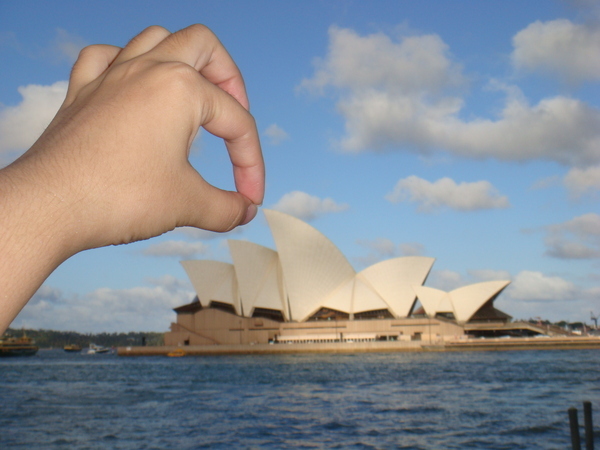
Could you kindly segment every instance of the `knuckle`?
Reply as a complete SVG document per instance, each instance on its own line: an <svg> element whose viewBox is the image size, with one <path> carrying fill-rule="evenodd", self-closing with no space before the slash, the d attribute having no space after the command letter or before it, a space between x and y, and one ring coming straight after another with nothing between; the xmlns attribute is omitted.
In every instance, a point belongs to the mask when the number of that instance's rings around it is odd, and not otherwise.
<svg viewBox="0 0 600 450"><path fill-rule="evenodd" d="M213 32L206 26L202 24L194 24L190 26L185 30L196 35L200 37L213 37L215 36Z"/></svg>
<svg viewBox="0 0 600 450"><path fill-rule="evenodd" d="M157 25L151 25L144 30L143 33L146 33L154 35L157 34L169 34L170 32L165 28L161 26Z"/></svg>
<svg viewBox="0 0 600 450"><path fill-rule="evenodd" d="M99 44L94 44L96 45L91 45L87 46L80 50L78 57L78 61L85 60L83 59L93 58L101 52L103 46Z"/></svg>
<svg viewBox="0 0 600 450"><path fill-rule="evenodd" d="M143 41L147 39L154 40L164 38L171 34L168 30L163 27L156 25L152 25L143 30L143 31L132 39L131 40L128 45L135 44L139 42Z"/></svg>

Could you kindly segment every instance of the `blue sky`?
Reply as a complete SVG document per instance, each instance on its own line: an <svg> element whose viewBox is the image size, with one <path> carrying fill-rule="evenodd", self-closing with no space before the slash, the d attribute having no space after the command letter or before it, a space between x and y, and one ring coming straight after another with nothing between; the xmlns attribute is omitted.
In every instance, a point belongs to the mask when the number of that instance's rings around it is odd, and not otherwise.
<svg viewBox="0 0 600 450"><path fill-rule="evenodd" d="M193 23L204 23L218 35L242 70L262 141L267 169L267 189L264 206L285 211L305 220L332 239L358 271L382 259L418 254L437 258L426 285L446 290L493 278L513 280L495 305L517 319L539 318L590 322L590 310L600 314L600 10L598 1L418 1L350 1L38 2L0 2L0 165L6 165L32 144L61 104L72 63L83 46L98 42L122 46L144 28L156 24L174 31ZM132 245L92 250L76 255L55 272L12 324L16 326L83 331L165 331L175 318L172 308L191 301L194 294L179 261L192 258L230 261L225 239L245 239L274 248L274 243L261 213L254 222L227 235L184 229ZM232 188L231 168L222 142L204 132L196 141L190 160L203 176L219 187Z"/></svg>

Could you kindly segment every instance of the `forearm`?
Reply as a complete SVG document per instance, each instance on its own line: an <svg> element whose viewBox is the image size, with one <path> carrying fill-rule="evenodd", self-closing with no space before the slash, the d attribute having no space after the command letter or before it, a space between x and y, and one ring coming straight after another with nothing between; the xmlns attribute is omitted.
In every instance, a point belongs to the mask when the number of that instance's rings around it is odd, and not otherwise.
<svg viewBox="0 0 600 450"><path fill-rule="evenodd" d="M27 168L27 164L18 161L0 171L0 332L4 331L53 270L74 252L73 245L68 238L71 225L67 219L70 214L63 200L53 193L43 187L43 180L36 179L35 173Z"/></svg>

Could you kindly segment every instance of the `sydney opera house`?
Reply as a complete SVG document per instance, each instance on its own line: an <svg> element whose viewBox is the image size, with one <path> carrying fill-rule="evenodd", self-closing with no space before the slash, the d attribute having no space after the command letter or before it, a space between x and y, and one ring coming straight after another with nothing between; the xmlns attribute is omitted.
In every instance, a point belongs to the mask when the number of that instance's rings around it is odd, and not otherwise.
<svg viewBox="0 0 600 450"><path fill-rule="evenodd" d="M334 244L316 229L299 219L277 211L264 210L277 250L246 241L228 240L232 263L206 260L193 260L181 262L198 295L192 303L176 308L177 322L171 324L171 331L165 334L165 346L245 344L314 343L390 341L421 341L436 342L459 339L468 335L497 335L509 333L524 333L528 330L511 330L511 317L494 307L494 301L510 281L490 281L465 286L447 293L424 285L434 262L433 258L420 256L400 257L383 261L357 272Z"/></svg>

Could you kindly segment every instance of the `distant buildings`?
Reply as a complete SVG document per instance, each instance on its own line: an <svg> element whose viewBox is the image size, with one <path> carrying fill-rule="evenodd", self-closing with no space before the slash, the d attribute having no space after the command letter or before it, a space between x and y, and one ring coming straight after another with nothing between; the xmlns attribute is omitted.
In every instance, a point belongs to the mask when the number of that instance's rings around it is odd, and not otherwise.
<svg viewBox="0 0 600 450"><path fill-rule="evenodd" d="M474 284L448 292L423 286L434 262L433 258L416 256L395 258L381 262L357 273L336 246L320 232L303 221L277 211L264 210L276 244L276 251L250 242L233 240L228 241L233 263L203 260L182 261L183 265L197 293L196 301L175 309L178 318L165 337L165 345L202 345L300 342L304 343L351 342L386 340L405 341L426 340L433 342L459 338L467 333L479 335L526 335L539 333L533 326L510 324L511 317L495 308L493 303L510 281L492 281ZM422 308L415 308L418 300Z"/></svg>

